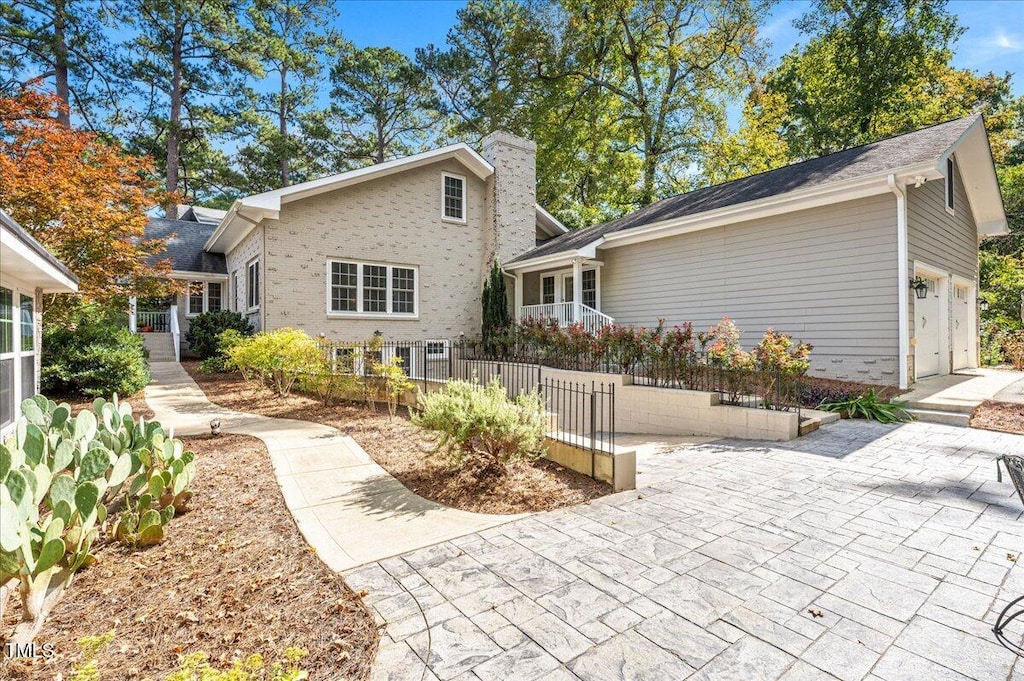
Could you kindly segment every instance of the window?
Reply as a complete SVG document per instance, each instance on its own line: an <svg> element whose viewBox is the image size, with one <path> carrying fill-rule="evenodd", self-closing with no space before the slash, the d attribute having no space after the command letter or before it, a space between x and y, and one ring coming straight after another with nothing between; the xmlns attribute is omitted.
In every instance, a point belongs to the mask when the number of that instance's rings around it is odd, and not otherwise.
<svg viewBox="0 0 1024 681"><path fill-rule="evenodd" d="M36 361L34 341L35 332L34 315L34 299L27 295L20 295L21 324L21 382L22 386L21 399L26 399L36 394Z"/></svg>
<svg viewBox="0 0 1024 681"><path fill-rule="evenodd" d="M555 303L555 276L547 276L542 278L542 304L551 304Z"/></svg>
<svg viewBox="0 0 1024 681"><path fill-rule="evenodd" d="M418 272L416 267L329 260L328 268L327 313L335 315L365 315L381 316L388 315L413 317L417 314Z"/></svg>
<svg viewBox="0 0 1024 681"><path fill-rule="evenodd" d="M355 347L336 347L334 350L334 368L335 372L346 375L350 375L362 373L362 369L359 354Z"/></svg>
<svg viewBox="0 0 1024 681"><path fill-rule="evenodd" d="M247 265L246 297L247 306L250 310L258 307L260 303L260 298L259 289L260 283L259 260L254 260Z"/></svg>
<svg viewBox="0 0 1024 681"><path fill-rule="evenodd" d="M207 285L207 311L213 312L222 310L222 284L219 282L209 282Z"/></svg>
<svg viewBox="0 0 1024 681"><path fill-rule="evenodd" d="M331 262L331 293L330 310L334 312L354 312L358 310L357 303L358 279L358 267L357 263L337 262Z"/></svg>
<svg viewBox="0 0 1024 681"><path fill-rule="evenodd" d="M955 195L955 187L954 183L955 173L955 168L953 158L948 158L946 164L945 192L946 208L947 212L953 214L955 203L954 199Z"/></svg>
<svg viewBox="0 0 1024 681"><path fill-rule="evenodd" d="M584 270L582 273L582 300L583 304L593 309L597 309L597 297L596 270Z"/></svg>
<svg viewBox="0 0 1024 681"><path fill-rule="evenodd" d="M370 313L387 313L387 267L378 265L363 265L363 311Z"/></svg>
<svg viewBox="0 0 1024 681"><path fill-rule="evenodd" d="M412 347L408 345L399 345L394 348L395 359L400 360L399 366L407 376L411 376L413 368L413 356Z"/></svg>
<svg viewBox="0 0 1024 681"><path fill-rule="evenodd" d="M237 270L232 273L231 286L232 290L231 293L231 305L233 310L240 310L242 306L241 301L240 276L238 270Z"/></svg>
<svg viewBox="0 0 1024 681"><path fill-rule="evenodd" d="M396 314L413 314L415 310L415 273L413 269L394 267L392 271L392 312Z"/></svg>
<svg viewBox="0 0 1024 681"><path fill-rule="evenodd" d="M204 310L204 282L198 281L189 282L188 315L196 315L201 314Z"/></svg>
<svg viewBox="0 0 1024 681"><path fill-rule="evenodd" d="M14 292L10 289L0 287L0 427L8 426L14 419L15 394L14 381L14 321L13 300Z"/></svg>
<svg viewBox="0 0 1024 681"><path fill-rule="evenodd" d="M563 278L563 302L574 302L574 277L571 275L565 275Z"/></svg>
<svg viewBox="0 0 1024 681"><path fill-rule="evenodd" d="M465 177L443 173L443 219L465 222L466 216Z"/></svg>
<svg viewBox="0 0 1024 681"><path fill-rule="evenodd" d="M448 355L448 343L444 340L427 340L425 344L425 354L427 359L447 359Z"/></svg>

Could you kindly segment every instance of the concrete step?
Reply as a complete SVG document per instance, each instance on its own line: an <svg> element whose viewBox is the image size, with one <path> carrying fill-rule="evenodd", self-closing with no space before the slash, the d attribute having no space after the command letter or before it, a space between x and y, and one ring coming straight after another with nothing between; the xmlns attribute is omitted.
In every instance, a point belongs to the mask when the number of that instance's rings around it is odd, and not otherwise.
<svg viewBox="0 0 1024 681"><path fill-rule="evenodd" d="M940 400L933 400L926 399L922 400L910 400L906 401L905 408L927 411L932 411L958 413L970 415L974 409L980 402L969 400L965 400L961 402L946 399ZM895 400L900 401L898 397Z"/></svg>
<svg viewBox="0 0 1024 681"><path fill-rule="evenodd" d="M149 354L149 361L154 362L160 362L175 361L173 341L173 337L171 333L142 333L143 342Z"/></svg>
<svg viewBox="0 0 1024 681"><path fill-rule="evenodd" d="M957 411L910 408L906 410L911 413L918 421L963 427L968 427L970 419L970 414Z"/></svg>

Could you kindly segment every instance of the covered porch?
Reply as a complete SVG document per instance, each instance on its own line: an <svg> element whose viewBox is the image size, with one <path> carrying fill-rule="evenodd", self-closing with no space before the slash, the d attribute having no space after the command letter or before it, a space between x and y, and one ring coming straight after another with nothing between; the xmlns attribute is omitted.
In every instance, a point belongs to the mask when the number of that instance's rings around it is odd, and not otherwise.
<svg viewBox="0 0 1024 681"><path fill-rule="evenodd" d="M138 299L132 297L129 301L129 326L131 331L142 334L150 353L173 354L174 361L180 361L182 350L188 349L182 340L188 329L192 319L202 313L232 309L234 291L229 291L228 275L193 272L175 272L170 276L181 285L182 293L162 298Z"/></svg>
<svg viewBox="0 0 1024 681"><path fill-rule="evenodd" d="M558 261L512 269L515 277L515 319L520 322L528 320L556 320L561 327L580 323L587 332L595 333L603 327L614 323L614 319L601 311L601 262L591 258L573 257Z"/></svg>

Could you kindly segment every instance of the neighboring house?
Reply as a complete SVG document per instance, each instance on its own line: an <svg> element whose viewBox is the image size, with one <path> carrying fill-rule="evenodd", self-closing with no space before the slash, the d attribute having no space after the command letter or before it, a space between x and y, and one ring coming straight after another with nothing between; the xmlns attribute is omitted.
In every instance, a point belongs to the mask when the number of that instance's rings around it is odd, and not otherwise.
<svg viewBox="0 0 1024 681"><path fill-rule="evenodd" d="M645 325L693 323L699 331L729 315L745 332L748 345L770 327L814 344L812 375L905 386L917 378L977 365L978 239L1006 232L1006 221L983 121L977 115L742 179L665 199L611 222L570 233L535 202L535 145L502 132L484 139L482 155L460 144L240 199L219 219L194 206L177 221L153 220L149 236L178 234L170 252L176 275L193 282L191 295L177 301L182 331L190 313L222 307L243 312L259 328L295 327L336 340L364 339L379 331L391 341L432 340L431 349L480 331L480 291L491 260L498 256L508 276L516 318L546 317L596 330L607 324ZM911 287L916 278L923 282L921 299Z"/></svg>
<svg viewBox="0 0 1024 681"><path fill-rule="evenodd" d="M461 335L478 335L481 322L480 286L495 256L504 262L568 230L535 202L535 143L498 132L484 139L481 154L461 143L372 166L239 199L215 226L201 221L197 207L182 213L182 220L151 219L147 237L172 237L168 250L175 277L191 282L191 294L175 300L179 330L183 337L191 315L218 308L240 311L259 329L295 327L336 340L368 339L378 330L393 340L434 340L436 348ZM138 324L149 318L138 312ZM169 303L161 313L169 317Z"/></svg>
<svg viewBox="0 0 1024 681"><path fill-rule="evenodd" d="M668 198L618 219L551 240L504 265L517 279L516 311L519 318L543 316L587 322L598 310L621 324L654 327L662 317L668 325L692 322L699 331L729 315L744 332L748 348L769 326L813 344L811 375L904 386L919 378L977 365L978 240L1006 233L1007 223L982 117L972 116L731 182ZM919 299L911 281L919 278L926 287Z"/></svg>
<svg viewBox="0 0 1024 681"><path fill-rule="evenodd" d="M20 416L20 406L22 401L38 393L42 342L42 321L43 293L72 293L78 290L78 279L67 267L51 254L8 215L0 209L0 440L7 436Z"/></svg>

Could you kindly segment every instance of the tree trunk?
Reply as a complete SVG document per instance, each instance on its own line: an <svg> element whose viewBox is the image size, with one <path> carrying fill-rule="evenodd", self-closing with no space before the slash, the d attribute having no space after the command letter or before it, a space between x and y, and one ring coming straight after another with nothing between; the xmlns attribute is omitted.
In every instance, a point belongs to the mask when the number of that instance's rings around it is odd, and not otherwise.
<svg viewBox="0 0 1024 681"><path fill-rule="evenodd" d="M182 88L182 44L184 28L180 20L176 21L174 40L172 47L172 72L170 94L170 111L166 150L166 185L167 191L173 194L178 192L179 184L180 150L180 136L182 101L183 97ZM166 217L177 220L177 198L172 198L165 207Z"/></svg>
<svg viewBox="0 0 1024 681"><path fill-rule="evenodd" d="M65 0L54 0L54 19L53 52L56 94L61 103L61 108L57 114L57 122L67 128L71 128L70 111L70 94L68 78L68 68L67 45L65 32L66 24L66 9Z"/></svg>
<svg viewBox="0 0 1024 681"><path fill-rule="evenodd" d="M287 101L288 90L287 77L287 70L283 65L280 71L280 94L281 96L279 106L279 132L281 137L282 155L280 161L282 186L288 186L290 183L290 149L288 143L289 139L287 121L288 108Z"/></svg>

